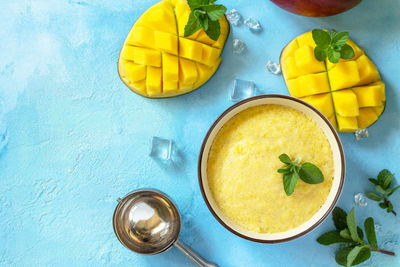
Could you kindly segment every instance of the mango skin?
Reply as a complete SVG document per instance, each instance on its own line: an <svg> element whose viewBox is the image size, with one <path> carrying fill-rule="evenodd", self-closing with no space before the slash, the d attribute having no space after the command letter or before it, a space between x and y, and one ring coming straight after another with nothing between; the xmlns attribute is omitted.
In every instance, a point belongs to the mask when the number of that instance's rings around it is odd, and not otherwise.
<svg viewBox="0 0 400 267"><path fill-rule="evenodd" d="M282 51L280 58L284 80L289 92L292 96L297 97L319 109L330 121L335 128L341 132L354 132L360 129L367 128L377 121L384 111L386 106L385 85L382 81L378 70L371 60L365 55L364 51L360 48L352 41L348 40L347 44L351 46L355 52L355 57L348 60L341 59L336 65L328 61L322 62L316 62L311 57L309 51L315 47L311 32L307 32L292 40ZM329 90L323 89L327 86L318 78L325 74L329 77ZM320 67L321 63L326 64L323 71ZM329 98L332 104L327 104Z"/></svg>
<svg viewBox="0 0 400 267"><path fill-rule="evenodd" d="M131 29L127 37L121 50L118 62L118 71L120 78L125 84L129 88L135 93L148 98L165 98L172 97L188 93L196 89L208 81L215 73L218 69L222 60L220 56L230 32L230 26L225 16L219 19L221 27L221 37L216 41L211 40L202 29L187 38L183 38L183 29L189 15L190 9L185 0L162 0L144 12L135 23ZM164 71L154 53L149 53L149 55L144 55L141 50L137 52L138 56L137 62L132 58L128 59L124 58L124 50L138 47L161 52L160 53L159 59L165 58L165 54L173 55L193 61L195 68L191 65L186 72L179 69L183 66L188 66L188 64L182 64L178 61L177 66L167 65L175 71L176 66L179 70L179 79L167 80L162 77L162 81L161 85L157 82L146 81L147 77L143 80L138 80L137 74L142 78L142 74L147 72L140 67L140 73L134 73L135 77L131 76L133 72L132 64L143 64L144 68L155 67L161 68L162 75L172 73L169 71ZM182 55L179 50L187 51L186 47L179 48L182 39L195 42L196 51L189 51L189 55ZM189 76L196 77L196 81L190 81L192 84L185 84L183 80L187 75L184 76L180 73L186 73L195 70L197 71ZM161 72L153 70L149 73L158 80L158 76L153 74ZM171 16L170 7L172 8L175 16ZM163 23L159 23L160 17L163 17ZM154 88L159 85L162 88ZM154 11L156 16L151 15ZM149 34L150 31L155 34ZM155 17L154 21L151 19Z"/></svg>

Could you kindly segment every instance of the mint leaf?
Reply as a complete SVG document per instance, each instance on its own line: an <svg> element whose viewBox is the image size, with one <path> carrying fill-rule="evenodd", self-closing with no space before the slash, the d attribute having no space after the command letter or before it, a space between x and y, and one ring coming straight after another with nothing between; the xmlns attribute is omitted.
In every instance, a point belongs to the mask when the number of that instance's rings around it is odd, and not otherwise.
<svg viewBox="0 0 400 267"><path fill-rule="evenodd" d="M339 250L336 255L335 259L338 264L344 266L346 266L347 261L347 257L350 252L353 248L354 247L348 246L350 247L345 247ZM365 261L370 258L371 254L371 252L368 248L364 247L361 250L358 255L354 260L352 264L353 266L361 263Z"/></svg>
<svg viewBox="0 0 400 267"><path fill-rule="evenodd" d="M344 229L340 231L340 236L344 238L349 239L351 240L351 236L348 228L347 228L345 229Z"/></svg>
<svg viewBox="0 0 400 267"><path fill-rule="evenodd" d="M340 47L341 47L348 41L349 37L349 33L346 31L342 32L340 32L335 34L332 39L332 44L337 46Z"/></svg>
<svg viewBox="0 0 400 267"><path fill-rule="evenodd" d="M292 172L291 169L291 165L289 165L283 168L279 169L278 168L278 173L288 173Z"/></svg>
<svg viewBox="0 0 400 267"><path fill-rule="evenodd" d="M300 169L299 172L300 179L307 183L312 184L318 184L323 182L324 181L324 177L321 171L318 167L311 163L307 162L306 162L302 164Z"/></svg>
<svg viewBox="0 0 400 267"><path fill-rule="evenodd" d="M341 230L347 228L347 223L346 218L347 214L344 210L339 207L335 207L332 213L332 218L336 229Z"/></svg>
<svg viewBox="0 0 400 267"><path fill-rule="evenodd" d="M350 250L347 256L346 266L352 266L360 264L360 263L365 261L370 258L371 254L370 250L367 247L363 246L356 246Z"/></svg>
<svg viewBox="0 0 400 267"><path fill-rule="evenodd" d="M194 12L191 12L189 16L189 18L184 30L184 37L188 37L190 36L202 28L202 24L201 26L199 19L196 16Z"/></svg>
<svg viewBox="0 0 400 267"><path fill-rule="evenodd" d="M379 185L379 181L378 180L373 178L369 178L368 180L375 185Z"/></svg>
<svg viewBox="0 0 400 267"><path fill-rule="evenodd" d="M380 185L376 185L378 186L375 186L376 191L384 195L386 192Z"/></svg>
<svg viewBox="0 0 400 267"><path fill-rule="evenodd" d="M378 174L378 180L381 186L385 189L389 186L392 179L394 175L389 171L390 170L385 169Z"/></svg>
<svg viewBox="0 0 400 267"><path fill-rule="evenodd" d="M375 193L371 192L367 192L366 194L366 198L367 197L372 200L376 201L380 201L384 198L379 195Z"/></svg>
<svg viewBox="0 0 400 267"><path fill-rule="evenodd" d="M189 6L192 11L204 5L208 5L210 3L209 0L187 0L187 2Z"/></svg>
<svg viewBox="0 0 400 267"><path fill-rule="evenodd" d="M353 207L352 209L347 215L346 220L351 237L354 241L359 242L360 240L360 238L358 234L356 221L355 216L355 210Z"/></svg>
<svg viewBox="0 0 400 267"><path fill-rule="evenodd" d="M299 178L297 173L291 173L289 174L284 174L283 177L284 190L287 196L289 196L292 194L297 183L298 178Z"/></svg>
<svg viewBox="0 0 400 267"><path fill-rule="evenodd" d="M327 52L326 52L327 50L318 46L314 49L314 54L317 60L319 61L323 61L325 60L327 56Z"/></svg>
<svg viewBox="0 0 400 267"><path fill-rule="evenodd" d="M323 234L319 237L317 238L317 242L321 244L322 245L329 245L337 243L354 243L354 241L353 240L342 237L339 230L332 230L334 231L330 231Z"/></svg>
<svg viewBox="0 0 400 267"><path fill-rule="evenodd" d="M382 209L386 209L387 207L387 205L383 202L381 203L379 203L379 205Z"/></svg>
<svg viewBox="0 0 400 267"><path fill-rule="evenodd" d="M209 20L208 23L208 29L205 31L206 33L212 40L217 41L220 35L220 26L219 21L215 21Z"/></svg>
<svg viewBox="0 0 400 267"><path fill-rule="evenodd" d="M350 59L354 57L355 55L353 48L350 45L346 44L341 48L340 53L342 59Z"/></svg>
<svg viewBox="0 0 400 267"><path fill-rule="evenodd" d="M375 230L375 226L374 221L372 217L368 217L365 221L364 224L364 228L366 235L368 241L370 245L374 248L378 248L378 247Z"/></svg>
<svg viewBox="0 0 400 267"><path fill-rule="evenodd" d="M285 154L281 154L279 157L280 161L283 163L288 164L292 164L292 162L287 154L283 153Z"/></svg>
<svg viewBox="0 0 400 267"><path fill-rule="evenodd" d="M224 15L227 10L227 9L225 6L221 5L210 5L206 6L203 6L202 8L207 14L210 20L216 21L221 17Z"/></svg>
<svg viewBox="0 0 400 267"><path fill-rule="evenodd" d="M340 52L336 51L331 47L329 49L328 47L327 54L328 60L333 63L338 63L340 59Z"/></svg>
<svg viewBox="0 0 400 267"><path fill-rule="evenodd" d="M328 32L319 29L316 29L312 30L312 35L313 39L317 46L323 49L324 49L328 48L331 42L331 38Z"/></svg>
<svg viewBox="0 0 400 267"><path fill-rule="evenodd" d="M328 30L327 32L329 35L331 39L335 36L336 32L336 30L330 29L332 30Z"/></svg>

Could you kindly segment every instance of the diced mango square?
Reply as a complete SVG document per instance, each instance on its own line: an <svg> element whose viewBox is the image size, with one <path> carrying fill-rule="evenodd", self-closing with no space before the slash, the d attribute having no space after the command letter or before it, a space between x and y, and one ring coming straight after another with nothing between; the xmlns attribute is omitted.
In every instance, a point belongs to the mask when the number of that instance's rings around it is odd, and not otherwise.
<svg viewBox="0 0 400 267"><path fill-rule="evenodd" d="M338 128L336 117L337 116L333 115L332 116L328 118L330 122L333 126L335 129L339 129Z"/></svg>
<svg viewBox="0 0 400 267"><path fill-rule="evenodd" d="M316 47L315 41L313 40L312 33L311 31L310 31L303 34L298 37L297 38L298 45L300 48L304 46L310 46L312 48Z"/></svg>
<svg viewBox="0 0 400 267"><path fill-rule="evenodd" d="M153 30L164 31L172 34L177 35L177 30L175 16L173 9L171 4L166 1L161 1L150 8L139 18L136 24L148 27Z"/></svg>
<svg viewBox="0 0 400 267"><path fill-rule="evenodd" d="M327 74L326 71L322 73L305 75L299 77L295 79L289 80L287 81L289 93L293 96L298 97L302 97L312 95L329 92L330 90Z"/></svg>
<svg viewBox="0 0 400 267"><path fill-rule="evenodd" d="M353 58L349 59L341 59L340 58L339 63L347 61L353 61L357 59L362 55L365 53L353 42L354 41L349 40L345 43L352 47L355 54L355 55ZM327 59L325 60L328 71L329 70L337 64L331 62Z"/></svg>
<svg viewBox="0 0 400 267"><path fill-rule="evenodd" d="M221 51L220 49L216 48L203 44L202 47L202 60L203 64L205 64L211 66L217 61L220 55Z"/></svg>
<svg viewBox="0 0 400 267"><path fill-rule="evenodd" d="M162 56L162 60L163 68L162 66L163 74L163 82L170 81L178 81L179 79L179 58L176 56L165 53L163 53Z"/></svg>
<svg viewBox="0 0 400 267"><path fill-rule="evenodd" d="M386 101L385 89L385 85L382 81L378 81L370 85L377 86L379 86L381 92L380 94L383 101Z"/></svg>
<svg viewBox="0 0 400 267"><path fill-rule="evenodd" d="M162 72L161 68L159 68L148 66L147 69L147 77L146 82L147 92L149 96L155 95L157 94L161 94L162 90Z"/></svg>
<svg viewBox="0 0 400 267"><path fill-rule="evenodd" d="M375 112L378 117L382 114L385 108L385 105L380 105L382 106L374 107L373 108Z"/></svg>
<svg viewBox="0 0 400 267"><path fill-rule="evenodd" d="M197 80L198 76L196 64L195 62L183 58L179 58L179 65L180 63L179 72L179 79L180 83L184 88L184 85L190 85L194 84Z"/></svg>
<svg viewBox="0 0 400 267"><path fill-rule="evenodd" d="M183 38L179 38L179 48L180 56L189 59L201 62L202 58L202 44L198 42L191 40Z"/></svg>
<svg viewBox="0 0 400 267"><path fill-rule="evenodd" d="M135 51L136 48L135 47L126 45L127 46L124 46L121 52L121 58L125 60L134 61Z"/></svg>
<svg viewBox="0 0 400 267"><path fill-rule="evenodd" d="M309 96L301 98L301 99L310 104L316 108L321 112L328 118L329 118L333 115L334 117L334 110L333 105L332 98L330 93L323 93L325 94L321 94Z"/></svg>
<svg viewBox="0 0 400 267"><path fill-rule="evenodd" d="M136 81L132 82L132 86L139 91L144 94L146 94L146 80L142 80L140 81Z"/></svg>
<svg viewBox="0 0 400 267"><path fill-rule="evenodd" d="M371 83L380 80L380 76L378 71L377 69L371 60L365 55L361 55L356 61L358 66L358 69L360 77L359 85L363 85Z"/></svg>
<svg viewBox="0 0 400 267"><path fill-rule="evenodd" d="M163 92L165 93L174 91L178 90L178 81L164 81L163 84Z"/></svg>
<svg viewBox="0 0 400 267"><path fill-rule="evenodd" d="M143 80L146 78L146 66L138 64L128 61L124 61L120 63L119 70L122 77L126 77L130 82L133 82Z"/></svg>
<svg viewBox="0 0 400 267"><path fill-rule="evenodd" d="M134 62L138 64L148 65L150 66L157 67L161 67L161 52L159 51L154 50L145 48L135 47L134 54Z"/></svg>
<svg viewBox="0 0 400 267"><path fill-rule="evenodd" d="M171 53L175 55L178 55L178 37L164 32L156 31L154 35L155 37L155 44L156 48L162 50L160 51L165 51Z"/></svg>
<svg viewBox="0 0 400 267"><path fill-rule="evenodd" d="M154 31L145 27L139 25L135 25L131 31L128 37L126 42L129 44L136 46L140 46L144 47L153 48L154 50L155 46Z"/></svg>
<svg viewBox="0 0 400 267"><path fill-rule="evenodd" d="M286 46L282 52L281 57L281 58L285 58L294 56L296 50L300 48L299 47L298 44L297 39L294 39Z"/></svg>
<svg viewBox="0 0 400 267"><path fill-rule="evenodd" d="M370 85L366 86L356 87L352 88L353 92L356 94L359 107L369 107L378 106L382 105L383 97L381 94L381 87L378 85Z"/></svg>
<svg viewBox="0 0 400 267"><path fill-rule="evenodd" d="M359 111L359 115L357 118L358 123L358 127L361 129L364 129L368 127L374 123L378 118L377 114L376 114L374 109L370 107L366 107L368 108L361 108Z"/></svg>
<svg viewBox="0 0 400 267"><path fill-rule="evenodd" d="M342 132L355 132L358 128L359 130L357 119L357 117L345 117L338 115L337 114L337 118L338 130Z"/></svg>
<svg viewBox="0 0 400 267"><path fill-rule="evenodd" d="M347 90L343 90L332 92L332 96L335 110L338 115L345 117L354 117L359 115L359 107L356 95L351 89L345 89Z"/></svg>
<svg viewBox="0 0 400 267"><path fill-rule="evenodd" d="M223 59L219 58L216 64L213 66L212 67L204 65L205 64L196 63L197 70L198 74L198 78L195 84L194 83L194 87L197 87L202 85L206 82L207 82L210 76L213 75L218 68L222 60Z"/></svg>
<svg viewBox="0 0 400 267"><path fill-rule="evenodd" d="M347 62L342 62L337 64L331 69L328 72L332 90L333 91L342 89L352 87L359 83L360 81L360 76L358 70L358 66L356 62L354 61L345 61Z"/></svg>
<svg viewBox="0 0 400 267"><path fill-rule="evenodd" d="M299 69L298 68L294 57L287 57L289 58L285 58L282 62L282 71L283 75L286 80L290 80L298 77L304 73Z"/></svg>
<svg viewBox="0 0 400 267"><path fill-rule="evenodd" d="M325 72L325 65L323 61L318 61L315 57L313 49L309 46L307 45L299 48L295 53L295 60L298 68L310 74L313 73Z"/></svg>

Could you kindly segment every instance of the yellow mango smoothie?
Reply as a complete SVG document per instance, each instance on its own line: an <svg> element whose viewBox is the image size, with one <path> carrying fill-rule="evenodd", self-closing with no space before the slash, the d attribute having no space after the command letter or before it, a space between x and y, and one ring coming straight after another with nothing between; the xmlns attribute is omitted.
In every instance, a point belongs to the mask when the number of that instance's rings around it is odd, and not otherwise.
<svg viewBox="0 0 400 267"><path fill-rule="evenodd" d="M288 107L277 105L262 105L245 110L234 116L220 129L215 138L209 154L207 166L208 183L213 197L219 209L233 222L245 229L260 233L279 233L295 228L307 221L319 210L326 200L331 188L334 175L334 163L332 151L329 143L323 132L314 120L303 113ZM319 184L308 184L299 179L292 195L287 196L284 191L282 174L276 171L285 165L278 158L283 152L299 162L310 162L319 167L324 176L324 181Z"/></svg>

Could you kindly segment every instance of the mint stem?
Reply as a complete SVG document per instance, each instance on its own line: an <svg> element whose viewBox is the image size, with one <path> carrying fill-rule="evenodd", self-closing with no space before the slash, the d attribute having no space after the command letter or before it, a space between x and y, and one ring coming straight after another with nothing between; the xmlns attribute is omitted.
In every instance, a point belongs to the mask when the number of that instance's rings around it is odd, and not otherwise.
<svg viewBox="0 0 400 267"><path fill-rule="evenodd" d="M370 248L371 252L372 251L380 252L387 255L395 256L395 253L390 251L384 250L378 248L374 249L376 248Z"/></svg>

